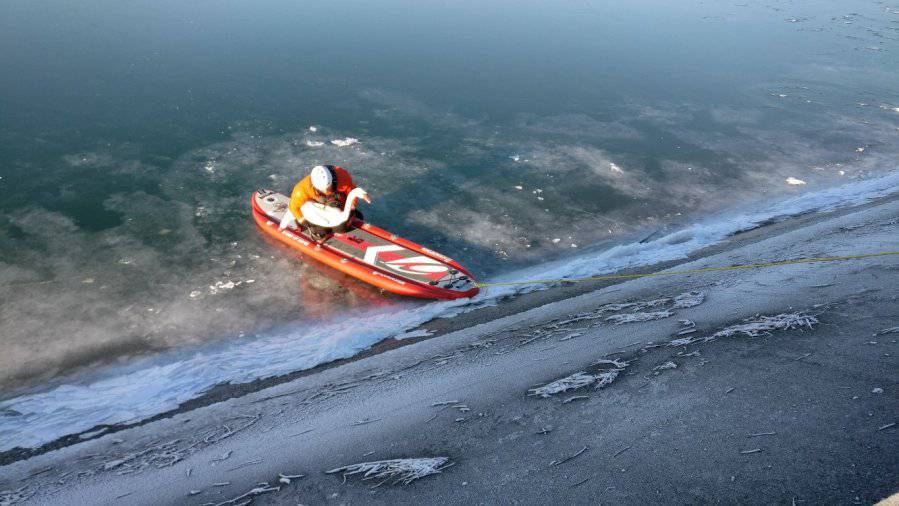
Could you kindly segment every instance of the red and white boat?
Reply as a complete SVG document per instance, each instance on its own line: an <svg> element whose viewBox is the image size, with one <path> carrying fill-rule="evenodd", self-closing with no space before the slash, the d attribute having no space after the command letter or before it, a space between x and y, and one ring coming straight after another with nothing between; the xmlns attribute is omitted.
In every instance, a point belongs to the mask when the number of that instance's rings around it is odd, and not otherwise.
<svg viewBox="0 0 899 506"><path fill-rule="evenodd" d="M455 260L352 217L352 229L345 233L335 233L319 243L302 231L289 228L279 230L280 221L288 207L289 197L270 190L257 190L252 197L252 210L255 221L263 231L273 238L298 251L333 268L391 293L427 299L456 299L474 296L480 290L471 274Z"/></svg>

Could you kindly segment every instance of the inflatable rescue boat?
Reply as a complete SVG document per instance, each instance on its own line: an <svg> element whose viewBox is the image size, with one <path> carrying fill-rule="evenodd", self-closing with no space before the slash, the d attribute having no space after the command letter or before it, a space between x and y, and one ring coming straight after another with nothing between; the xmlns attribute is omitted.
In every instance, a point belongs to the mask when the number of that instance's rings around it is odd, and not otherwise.
<svg viewBox="0 0 899 506"><path fill-rule="evenodd" d="M350 222L351 227L346 233L333 233L319 243L304 231L291 228L279 229L280 221L288 207L289 197L270 190L257 190L252 197L252 210L255 221L264 232L281 243L333 268L391 293L407 296L430 299L454 299L471 297L478 293L479 289L471 274L457 262L450 258L353 217ZM305 204L302 212L307 216ZM311 215L315 209L309 209Z"/></svg>

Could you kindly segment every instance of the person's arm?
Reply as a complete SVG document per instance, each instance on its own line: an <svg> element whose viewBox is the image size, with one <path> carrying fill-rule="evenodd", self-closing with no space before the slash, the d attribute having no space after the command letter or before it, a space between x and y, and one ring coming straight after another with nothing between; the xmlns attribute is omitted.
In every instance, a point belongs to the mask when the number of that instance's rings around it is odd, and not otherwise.
<svg viewBox="0 0 899 506"><path fill-rule="evenodd" d="M289 209L296 218L298 222L303 223L303 215L301 209L302 205L306 203L309 199L309 197L303 187L303 181L302 181L296 185L291 195L289 205Z"/></svg>

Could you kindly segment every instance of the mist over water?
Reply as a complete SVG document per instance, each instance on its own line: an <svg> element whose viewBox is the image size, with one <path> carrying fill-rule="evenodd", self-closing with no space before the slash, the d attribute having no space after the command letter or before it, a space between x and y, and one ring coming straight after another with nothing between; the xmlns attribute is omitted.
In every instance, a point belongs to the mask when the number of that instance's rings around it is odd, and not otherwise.
<svg viewBox="0 0 899 506"><path fill-rule="evenodd" d="M154 2L143 6L110 1L79 5L51 1L5 2L0 9L0 207L0 399L64 382L72 370L198 345L242 342L291 325L290 339L274 342L283 348L318 346L313 330L341 324L361 314L404 314L396 331L436 313L416 302L387 297L356 281L309 263L260 237L250 216L249 195L264 186L286 193L316 163L346 166L375 200L364 212L371 222L460 260L480 278L491 278L591 249L603 250L645 230L674 229L727 208L792 196L871 177L894 168L899 148L899 5L858 0L756 4L644 1L618 5L599 2L560 6L541 2L454 3L438 6L407 2ZM352 354L393 331L382 328L332 352L309 351L310 360L285 363L278 372ZM234 380L252 378L252 370L229 375Z"/></svg>

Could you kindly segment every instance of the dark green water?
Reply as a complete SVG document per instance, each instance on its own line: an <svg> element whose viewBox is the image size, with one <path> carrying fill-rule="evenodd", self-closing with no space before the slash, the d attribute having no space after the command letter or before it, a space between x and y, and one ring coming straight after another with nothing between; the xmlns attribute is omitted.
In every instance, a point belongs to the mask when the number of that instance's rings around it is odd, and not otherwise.
<svg viewBox="0 0 899 506"><path fill-rule="evenodd" d="M866 1L720 2L422 2L154 1L61 2L35 0L0 3L0 343L0 386L52 377L78 365L233 336L283 322L339 315L354 308L397 302L303 262L261 240L249 216L249 192L260 186L286 191L316 163L338 163L348 168L376 200L365 212L371 221L461 260L483 277L728 207L822 187L894 167L899 145L899 4ZM360 142L341 148L329 142L348 136Z"/></svg>

